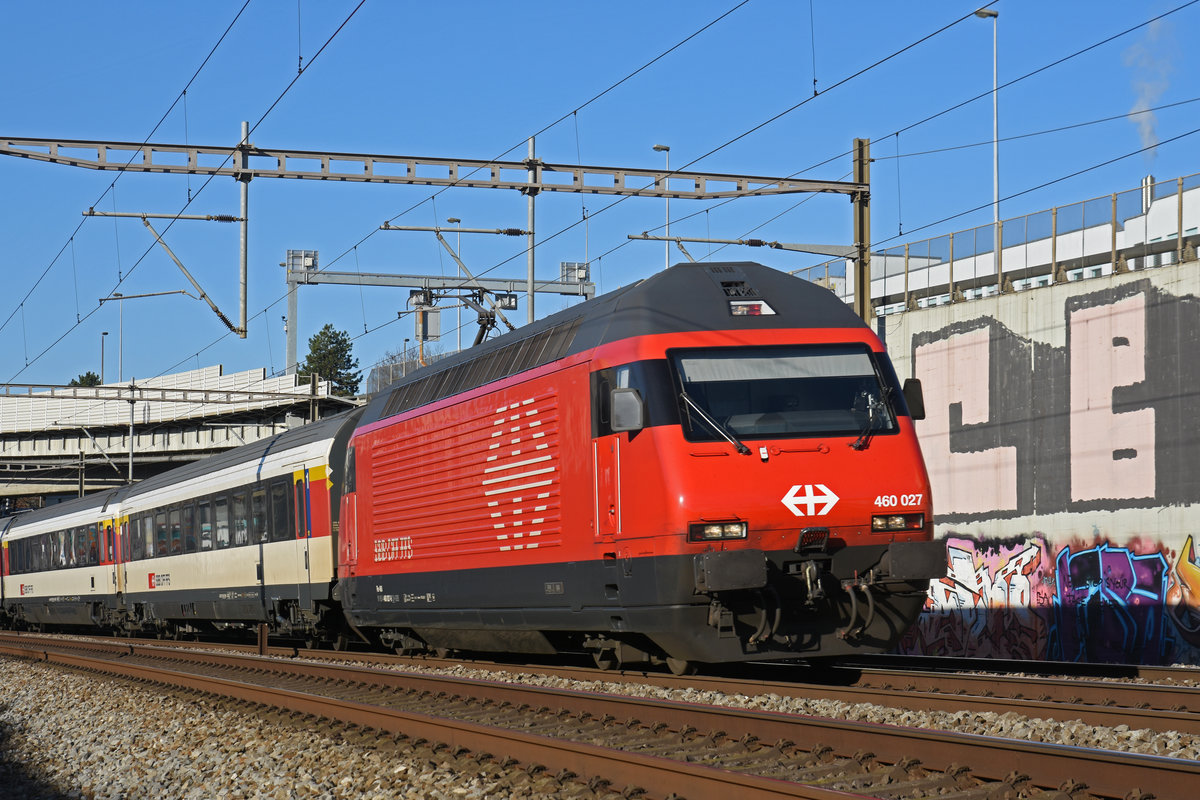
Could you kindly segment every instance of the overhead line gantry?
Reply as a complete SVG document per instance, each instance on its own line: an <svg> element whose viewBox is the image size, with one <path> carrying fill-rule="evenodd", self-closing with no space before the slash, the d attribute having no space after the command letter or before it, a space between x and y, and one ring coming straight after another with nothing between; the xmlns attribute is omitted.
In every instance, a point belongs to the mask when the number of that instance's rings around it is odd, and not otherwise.
<svg viewBox="0 0 1200 800"><path fill-rule="evenodd" d="M832 193L849 195L855 208L856 311L869 320L869 258L869 145L866 140L855 140L855 181L833 181L674 170L611 167L546 163L535 157L533 138L528 139L528 159L512 161L424 157L263 148L248 141L248 124L243 122L241 140L235 147L105 141L0 137L0 155L93 169L148 173L227 176L241 183L242 200L241 227L242 265L246 263L248 184L253 178L281 178L351 182L517 190L527 196L529 205L526 287L529 321L533 321L535 292L533 204L535 195L545 191L702 200L804 193ZM243 266L241 300L242 325L239 335L245 336L246 280Z"/></svg>

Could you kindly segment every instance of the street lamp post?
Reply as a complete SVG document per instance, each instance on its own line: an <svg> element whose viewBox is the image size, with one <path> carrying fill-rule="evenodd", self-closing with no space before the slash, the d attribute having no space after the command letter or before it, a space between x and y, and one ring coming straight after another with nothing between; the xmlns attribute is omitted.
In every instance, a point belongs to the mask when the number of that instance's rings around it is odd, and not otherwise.
<svg viewBox="0 0 1200 800"><path fill-rule="evenodd" d="M109 331L102 331L101 336L101 357L100 364L101 368L100 373L100 383L105 384L105 341Z"/></svg>
<svg viewBox="0 0 1200 800"><path fill-rule="evenodd" d="M120 299L119 306L119 324L118 347L118 383L123 382L123 294L119 292L113 292L112 296Z"/></svg>
<svg viewBox="0 0 1200 800"><path fill-rule="evenodd" d="M664 268L670 267L670 231L669 196L665 196L666 208L665 238L668 240L664 242ZM654 144L653 150L664 153L666 160L666 170L669 176L670 171L669 162L670 145ZM668 186L669 177L663 181L663 189L665 194Z"/></svg>
<svg viewBox="0 0 1200 800"><path fill-rule="evenodd" d="M182 294L190 296L186 290L170 290L172 291L155 292L131 295L126 296L119 292L113 292L110 296L98 299L100 304L114 300L119 301L118 361L118 383L123 382L123 305L124 299L132 299L161 296L175 294ZM102 373L103 371L103 353L102 355Z"/></svg>
<svg viewBox="0 0 1200 800"><path fill-rule="evenodd" d="M993 212L994 234L994 257L999 265L1001 243L999 209L998 168L998 112L997 89L998 78L997 61L997 46L998 10L984 8L976 11L975 15L982 19L991 19L993 23L993 87L992 91L993 107Z"/></svg>
<svg viewBox="0 0 1200 800"><path fill-rule="evenodd" d="M407 361L408 357L407 354L408 348L409 338L404 338L404 345L402 357L402 377L406 377L407 365Z"/></svg>

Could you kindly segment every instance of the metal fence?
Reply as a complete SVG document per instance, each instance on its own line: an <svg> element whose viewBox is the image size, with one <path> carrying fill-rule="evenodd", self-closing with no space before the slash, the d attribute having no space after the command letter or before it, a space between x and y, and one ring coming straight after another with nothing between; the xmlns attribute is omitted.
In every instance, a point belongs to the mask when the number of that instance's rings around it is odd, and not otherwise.
<svg viewBox="0 0 1200 800"><path fill-rule="evenodd" d="M1146 178L1141 187L1000 221L1000 250L997 254L995 223L871 252L871 296L877 315L949 303L1092 277L1171 264L1194 258L1200 231L1200 173L1165 181ZM837 258L792 273L826 286L849 302L854 295L851 262Z"/></svg>

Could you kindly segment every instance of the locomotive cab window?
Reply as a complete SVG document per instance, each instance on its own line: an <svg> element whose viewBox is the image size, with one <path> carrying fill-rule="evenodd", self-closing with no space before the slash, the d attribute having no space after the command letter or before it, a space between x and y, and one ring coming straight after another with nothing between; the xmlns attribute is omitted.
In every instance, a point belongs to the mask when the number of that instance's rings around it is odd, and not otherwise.
<svg viewBox="0 0 1200 800"><path fill-rule="evenodd" d="M859 344L734 347L674 351L670 354L684 430L689 441L713 441L733 436L746 439L878 435L897 432L895 392L866 346Z"/></svg>

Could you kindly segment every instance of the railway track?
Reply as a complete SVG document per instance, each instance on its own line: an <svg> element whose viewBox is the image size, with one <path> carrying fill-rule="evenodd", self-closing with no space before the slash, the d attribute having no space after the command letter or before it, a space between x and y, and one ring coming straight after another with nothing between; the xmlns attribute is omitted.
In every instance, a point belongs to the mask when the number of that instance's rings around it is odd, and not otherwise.
<svg viewBox="0 0 1200 800"><path fill-rule="evenodd" d="M1035 797L1104 798L1191 798L1200 765L1186 760L866 723L423 674L334 663L330 657L278 659L249 654L98 640L46 640L41 637L0 635L0 652L99 673L113 674L339 721L415 740L427 739L486 762L514 759L540 775L570 784L570 792L611 793L613 787L636 787L653 797L792 797L831 798L850 791L861 796L896 798L947 796L963 798ZM661 684L673 679L656 674L645 679ZM688 678L690 684L728 679Z"/></svg>

